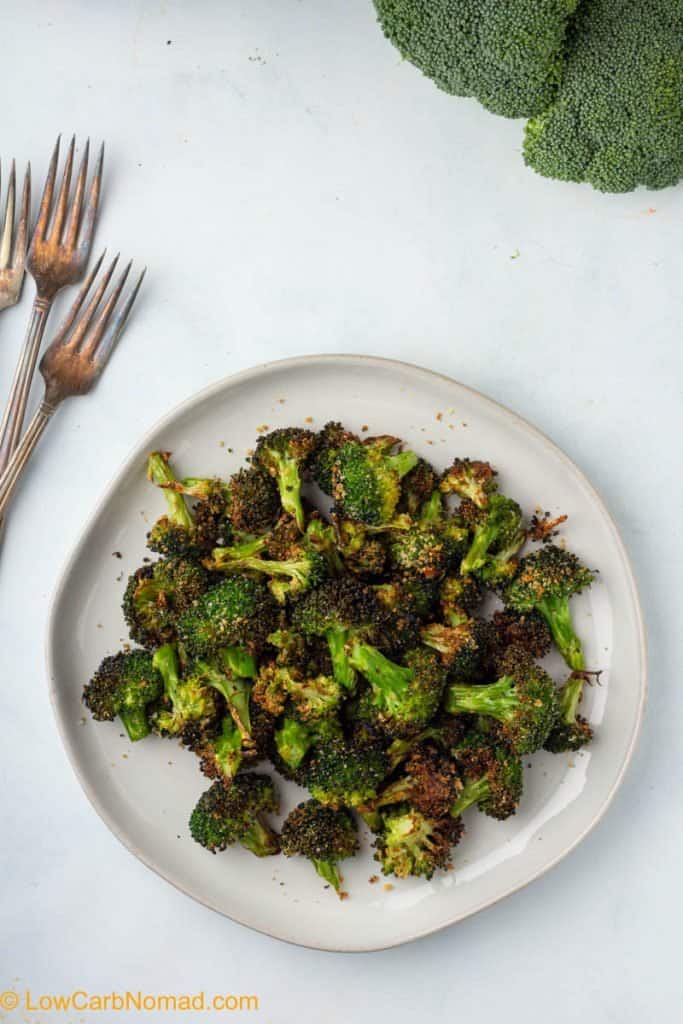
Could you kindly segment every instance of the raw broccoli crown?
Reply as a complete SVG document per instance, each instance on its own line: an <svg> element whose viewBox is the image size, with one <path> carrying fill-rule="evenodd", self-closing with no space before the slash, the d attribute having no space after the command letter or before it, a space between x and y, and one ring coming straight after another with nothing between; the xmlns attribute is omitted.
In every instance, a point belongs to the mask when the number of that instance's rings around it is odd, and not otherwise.
<svg viewBox="0 0 683 1024"><path fill-rule="evenodd" d="M546 600L568 598L588 587L592 583L594 575L589 569L585 568L573 553L553 545L548 545L521 560L516 578L507 589L505 596L506 604L517 612L529 612Z"/></svg>
<svg viewBox="0 0 683 1024"><path fill-rule="evenodd" d="M105 658L88 684L84 687L83 700L93 717L99 721L112 721L120 712L141 710L164 693L162 677L154 666L150 655L143 651L134 650L127 652L121 652Z"/></svg>
<svg viewBox="0 0 683 1024"><path fill-rule="evenodd" d="M245 773L237 776L228 788L218 780L200 796L190 818L189 826L192 837L201 845L213 852L222 850L236 842L242 841L258 821L259 815L264 812L277 813L279 802L272 780L267 776L254 773Z"/></svg>
<svg viewBox="0 0 683 1024"><path fill-rule="evenodd" d="M381 828L375 843L376 850L375 859L379 861L383 873L401 878L412 876L431 878L436 870L447 868L450 862L452 848L460 839L463 829L460 820L449 817L433 820L408 805L404 804L383 813Z"/></svg>
<svg viewBox="0 0 683 1024"><path fill-rule="evenodd" d="M374 0L384 32L402 54L444 90L458 95L475 97L492 112L510 117L528 116L544 109L553 97L558 77L558 66L568 21L579 0L395 0Z"/></svg>
<svg viewBox="0 0 683 1024"><path fill-rule="evenodd" d="M155 647L174 639L176 618L196 601L206 589L208 584L208 575L201 565L186 558L176 558L158 560L152 565L143 566L129 577L122 604L123 612L132 639L146 647Z"/></svg>
<svg viewBox="0 0 683 1024"><path fill-rule="evenodd" d="M277 618L277 605L265 585L259 581L243 576L233 576L205 592L193 606L179 618L177 625L178 636L191 654L199 657L210 654L227 645L243 646L250 652L258 651L275 627Z"/></svg>
<svg viewBox="0 0 683 1024"><path fill-rule="evenodd" d="M524 146L525 162L544 176L579 182L586 181L604 192L627 192L642 184L653 189L674 185L683 175L683 8L678 0L591 0L580 5L568 35L559 91L553 102L542 109L527 125Z"/></svg>
<svg viewBox="0 0 683 1024"><path fill-rule="evenodd" d="M312 799L301 803L290 812L282 826L281 837L281 850L287 856L300 855L312 860L338 861L354 855L358 848L358 842L356 826L352 815L345 809L334 809Z"/></svg>
<svg viewBox="0 0 683 1024"><path fill-rule="evenodd" d="M242 468L231 477L227 489L225 512L234 530L240 533L251 534L261 534L273 525L281 511L281 506L277 487L270 474L255 466L248 468Z"/></svg>
<svg viewBox="0 0 683 1024"><path fill-rule="evenodd" d="M363 744L337 739L321 745L315 751L305 770L305 783L312 797L321 803L332 807L355 806L366 803L376 795L377 789L389 771L389 762L380 744Z"/></svg>

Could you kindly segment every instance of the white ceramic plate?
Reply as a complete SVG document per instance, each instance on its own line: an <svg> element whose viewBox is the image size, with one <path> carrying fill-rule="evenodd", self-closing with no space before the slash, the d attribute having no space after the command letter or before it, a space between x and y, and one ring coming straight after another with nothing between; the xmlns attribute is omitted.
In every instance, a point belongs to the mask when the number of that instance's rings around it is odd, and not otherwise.
<svg viewBox="0 0 683 1024"><path fill-rule="evenodd" d="M136 856L184 892L235 920L282 939L320 949L353 951L378 949L403 943L457 922L526 885L564 857L602 817L621 780L635 744L645 697L645 639L634 579L616 527L598 495L580 471L550 440L505 408L454 381L409 365L358 356L318 356L273 363L231 377L184 403L145 437L116 477L85 530L57 589L49 628L48 658L53 704L66 748L86 794L107 825ZM146 527L163 511L162 497L145 479L145 456L153 448L169 449L181 474L229 474L239 466L262 425L310 424L318 427L337 418L353 429L394 434L442 468L457 454L485 458L500 468L501 489L512 492L525 508L568 513L567 539L587 564L600 569L599 583L572 603L576 624L585 644L588 665L603 669L602 686L589 688L583 707L598 735L590 749L575 755L535 754L518 814L499 824L472 810L466 816L467 834L456 851L455 870L428 881L385 879L369 883L376 871L367 836L362 854L344 868L350 899L340 903L303 859L258 859L236 847L214 857L192 842L186 819L205 784L193 755L156 736L131 746L121 735L120 725L86 722L80 698L82 686L105 654L117 650L126 636L119 603L127 574L142 562ZM283 810L288 812L303 792L282 782ZM549 662L558 681L564 676L560 661Z"/></svg>

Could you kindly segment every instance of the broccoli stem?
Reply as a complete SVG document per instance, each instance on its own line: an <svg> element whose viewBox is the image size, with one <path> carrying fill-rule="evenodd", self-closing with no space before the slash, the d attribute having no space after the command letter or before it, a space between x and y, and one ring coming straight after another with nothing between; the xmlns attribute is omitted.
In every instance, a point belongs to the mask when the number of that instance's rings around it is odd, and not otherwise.
<svg viewBox="0 0 683 1024"><path fill-rule="evenodd" d="M576 722L576 718L579 704L582 696L584 683L584 677L578 673L571 675L562 688L560 695L560 716L561 720L568 725L572 725Z"/></svg>
<svg viewBox="0 0 683 1024"><path fill-rule="evenodd" d="M341 888L341 878L336 863L330 860L311 858L311 862L315 868L320 877L334 887L335 891L340 892Z"/></svg>
<svg viewBox="0 0 683 1024"><path fill-rule="evenodd" d="M246 832L241 835L240 842L243 846L255 855L261 857L277 854L279 850L277 839L270 829L257 819L256 819Z"/></svg>
<svg viewBox="0 0 683 1024"><path fill-rule="evenodd" d="M349 659L351 665L363 674L375 692L375 696L380 698L390 712L400 709L414 675L414 670L396 664L371 645L355 642L352 647Z"/></svg>
<svg viewBox="0 0 683 1024"><path fill-rule="evenodd" d="M346 644L348 636L348 631L340 627L332 627L325 631L325 636L327 640L333 667L333 674L336 681L346 689L353 690L356 682L356 675L350 663L346 650Z"/></svg>
<svg viewBox="0 0 683 1024"><path fill-rule="evenodd" d="M255 679L257 675L257 665L256 658L240 647L224 647L221 652L221 656L227 668L232 672L239 677Z"/></svg>
<svg viewBox="0 0 683 1024"><path fill-rule="evenodd" d="M212 554L213 566L216 568L229 568L232 563L256 555L266 547L268 540L267 536L263 536L237 545L213 548Z"/></svg>
<svg viewBox="0 0 683 1024"><path fill-rule="evenodd" d="M141 740L149 734L150 730L145 710L144 708L127 709L119 711L119 718L123 724L129 738L133 742Z"/></svg>
<svg viewBox="0 0 683 1024"><path fill-rule="evenodd" d="M278 471L276 479L283 509L294 518L302 533L305 528L305 519L301 499L301 479L297 462L292 459L273 450L271 456L276 464Z"/></svg>
<svg viewBox="0 0 683 1024"><path fill-rule="evenodd" d="M489 525L485 524L481 524L475 528L473 539L470 547L461 564L461 575L468 575L474 571L483 567L486 562L488 551L496 536L496 529Z"/></svg>
<svg viewBox="0 0 683 1024"><path fill-rule="evenodd" d="M443 515L443 502L441 494L437 489L423 504L420 513L420 524L429 525L439 523Z"/></svg>
<svg viewBox="0 0 683 1024"><path fill-rule="evenodd" d="M544 617L553 637L555 643L568 666L574 670L581 672L585 667L581 641L574 631L568 597L564 596L557 597L547 596L537 603L538 610Z"/></svg>
<svg viewBox="0 0 683 1024"><path fill-rule="evenodd" d="M458 798L452 806L450 811L451 817L459 817L465 810L485 797L488 794L489 784L485 775L478 779L466 781L462 790Z"/></svg>
<svg viewBox="0 0 683 1024"><path fill-rule="evenodd" d="M263 573L275 577L287 577L295 580L302 585L306 583L311 564L307 561L277 561L262 559L252 556L224 559L220 557L216 558L216 553L222 549L215 549L212 567L221 571L240 572L246 569Z"/></svg>
<svg viewBox="0 0 683 1024"><path fill-rule="evenodd" d="M251 685L248 679L235 674L232 667L233 659L237 657L238 663L242 652L238 656L234 652L240 648L228 648L219 652L225 666L224 672L205 660L197 662L197 666L207 684L222 694L226 701L231 715L243 738L249 738L251 734L251 726L249 702L251 690ZM244 657L253 661L249 655L244 654Z"/></svg>
<svg viewBox="0 0 683 1024"><path fill-rule="evenodd" d="M226 779L231 779L236 776L242 761L242 736L231 716L223 719L221 735L214 741L213 748L216 761Z"/></svg>
<svg viewBox="0 0 683 1024"><path fill-rule="evenodd" d="M294 719L287 718L275 734L275 739L278 752L287 765L294 769L299 767L315 740L314 734L303 724Z"/></svg>
<svg viewBox="0 0 683 1024"><path fill-rule="evenodd" d="M147 469L148 477L153 483L162 488L167 503L169 520L176 525L191 528L193 523L183 495L167 486L176 482L176 478L171 468L166 453L154 452L149 456Z"/></svg>
<svg viewBox="0 0 683 1024"><path fill-rule="evenodd" d="M178 671L178 659L174 644L165 644L158 648L153 657L153 665L160 673L163 679L165 693L175 707L177 702L180 683Z"/></svg>
<svg viewBox="0 0 683 1024"><path fill-rule="evenodd" d="M514 679L509 676L503 676L494 683L486 685L464 685L452 684L447 688L445 703L445 710L450 713L462 712L487 715L501 721L506 721L511 713L517 709L519 702L514 689Z"/></svg>
<svg viewBox="0 0 683 1024"><path fill-rule="evenodd" d="M406 451L394 455L386 456L386 461L390 468L394 470L400 478L404 477L408 473L416 466L419 460L418 456L413 451Z"/></svg>

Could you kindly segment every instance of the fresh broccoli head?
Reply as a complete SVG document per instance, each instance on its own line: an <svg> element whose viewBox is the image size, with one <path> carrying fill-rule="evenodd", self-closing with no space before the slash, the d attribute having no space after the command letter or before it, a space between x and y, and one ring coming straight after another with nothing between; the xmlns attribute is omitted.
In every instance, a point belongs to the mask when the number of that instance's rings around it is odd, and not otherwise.
<svg viewBox="0 0 683 1024"><path fill-rule="evenodd" d="M581 672L573 672L560 691L560 706L559 715L544 743L545 749L555 753L578 750L592 740L593 730L585 718L578 713L578 707L582 697L585 677Z"/></svg>
<svg viewBox="0 0 683 1024"><path fill-rule="evenodd" d="M199 657L210 655L227 645L243 646L249 653L258 653L277 624L277 605L265 585L258 581L242 575L229 578L204 593L194 605L180 617L177 623L177 635L191 655Z"/></svg>
<svg viewBox="0 0 683 1024"><path fill-rule="evenodd" d="M543 746L558 715L558 699L555 685L546 672L527 658L518 657L516 652L508 660L507 673L495 682L487 685L470 685L450 684L446 690L445 709L449 714L466 713L491 717L500 723L502 736L512 749L520 754L531 753Z"/></svg>
<svg viewBox="0 0 683 1024"><path fill-rule="evenodd" d="M315 434L311 431L297 428L285 428L273 431L259 438L253 459L255 464L273 477L277 484L282 505L285 511L294 518L300 530L304 530L305 523L301 497L302 476L313 456L317 443Z"/></svg>
<svg viewBox="0 0 683 1024"><path fill-rule="evenodd" d="M337 810L320 804L313 799L300 804L290 812L282 826L281 841L281 850L287 857L301 855L310 860L318 874L341 895L341 879L338 867L339 862L354 855L358 849L357 831L352 815L345 809Z"/></svg>
<svg viewBox="0 0 683 1024"><path fill-rule="evenodd" d="M493 818L503 820L515 813L522 794L523 784L523 771L520 757L501 744L493 744L490 736L477 730L466 736L452 751L458 769L462 775L463 785L450 810L452 817L458 817L469 807L476 803L481 811Z"/></svg>
<svg viewBox="0 0 683 1024"><path fill-rule="evenodd" d="M338 516L376 526L388 524L393 519L401 494L401 480L416 464L419 458L412 452L391 453L398 443L395 438L374 438L361 443L347 443L338 450L331 468L333 486L332 495L335 501L335 511Z"/></svg>
<svg viewBox="0 0 683 1024"><path fill-rule="evenodd" d="M590 586L594 577L593 572L583 566L577 557L570 552L553 545L548 545L521 560L516 577L506 590L504 597L506 605L514 611L525 613L537 610L546 621L557 646L569 667L575 670L581 670L585 668L581 642L573 628L569 603L569 598Z"/></svg>
<svg viewBox="0 0 683 1024"><path fill-rule="evenodd" d="M487 0L374 0L384 33L407 60L414 64L440 88L455 95L475 97L485 107L494 113L513 118L532 115L545 108L554 96L567 23L579 0L509 0L502 2Z"/></svg>
<svg viewBox="0 0 683 1024"><path fill-rule="evenodd" d="M123 613L132 639L146 647L152 648L176 639L176 618L195 603L208 587L208 575L201 565L186 558L176 557L157 561L153 564L142 567L129 577L123 600Z"/></svg>
<svg viewBox="0 0 683 1024"><path fill-rule="evenodd" d="M303 780L311 795L322 804L336 808L344 806L353 807L367 803L376 796L377 790L389 771L389 762L381 745L374 743L360 743L337 738L318 746L305 766Z"/></svg>
<svg viewBox="0 0 683 1024"><path fill-rule="evenodd" d="M437 869L446 869L450 864L451 850L460 840L463 830L461 820L448 816L433 820L406 804L384 810L378 836L375 842L376 851L375 858L380 863L383 874L402 878L413 876L431 878Z"/></svg>
<svg viewBox="0 0 683 1024"><path fill-rule="evenodd" d="M190 817L189 826L193 839L212 853L223 850L237 842L259 857L276 854L280 851L278 837L262 819L262 813L278 813L279 802L272 780L267 776L254 773L245 773L237 776L228 788L218 781L201 795Z"/></svg>
<svg viewBox="0 0 683 1024"><path fill-rule="evenodd" d="M163 681L148 652L133 650L105 658L88 684L84 687L83 701L96 721L113 721L118 714L131 741L137 741L148 735L150 730L147 715L147 707L163 694Z"/></svg>
<svg viewBox="0 0 683 1024"><path fill-rule="evenodd" d="M599 191L628 192L641 185L656 189L676 184L683 175L683 7L672 0L592 0L580 4L568 35L559 88L553 102L542 105L525 129L524 154L527 164L544 176L578 182L586 181Z"/></svg>

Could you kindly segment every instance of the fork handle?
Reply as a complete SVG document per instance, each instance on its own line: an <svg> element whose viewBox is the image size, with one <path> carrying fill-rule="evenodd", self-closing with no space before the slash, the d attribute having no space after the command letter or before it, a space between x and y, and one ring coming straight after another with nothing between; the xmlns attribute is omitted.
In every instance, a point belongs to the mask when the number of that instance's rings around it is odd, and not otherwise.
<svg viewBox="0 0 683 1024"><path fill-rule="evenodd" d="M56 405L52 405L43 400L33 417L20 443L12 455L6 468L0 477L0 519L4 516L15 488L37 444L56 409Z"/></svg>
<svg viewBox="0 0 683 1024"><path fill-rule="evenodd" d="M19 442L36 363L52 302L36 295L27 332L19 361L16 368L8 401L0 428L0 474L2 474Z"/></svg>

